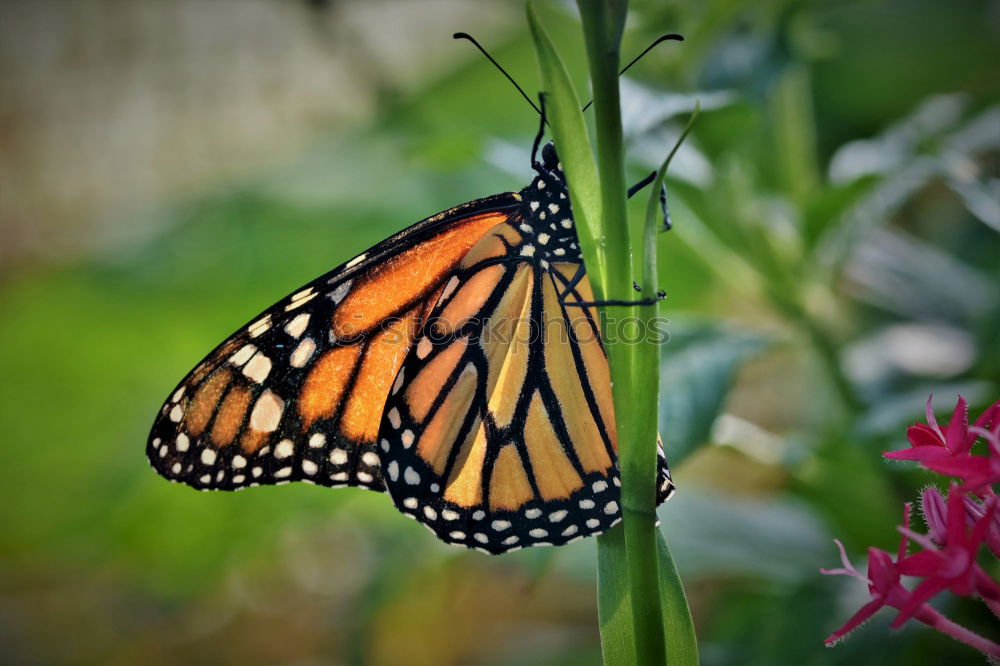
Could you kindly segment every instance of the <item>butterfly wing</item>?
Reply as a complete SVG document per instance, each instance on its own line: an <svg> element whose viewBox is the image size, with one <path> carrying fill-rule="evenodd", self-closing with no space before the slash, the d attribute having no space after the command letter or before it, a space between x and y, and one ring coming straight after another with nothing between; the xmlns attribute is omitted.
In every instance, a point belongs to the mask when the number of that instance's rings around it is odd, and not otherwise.
<svg viewBox="0 0 1000 666"><path fill-rule="evenodd" d="M595 309L572 304L593 299L586 277L566 292L581 264L568 261L550 264L527 255L520 231L529 229L515 220L496 226L472 249L450 275L391 389L379 438L386 485L399 510L429 526L444 541L497 553L532 545L559 544L604 531L620 520L616 439L608 364L602 347ZM664 462L661 468L660 497L666 497L672 489Z"/></svg>
<svg viewBox="0 0 1000 666"><path fill-rule="evenodd" d="M348 485L384 490L375 443L386 395L423 322L454 267L487 230L508 218L517 203L516 194L506 194L474 201L417 223L310 283L268 309L217 347L178 385L157 416L147 443L147 457L158 474L200 489L234 490L245 486L301 480L334 487Z"/></svg>

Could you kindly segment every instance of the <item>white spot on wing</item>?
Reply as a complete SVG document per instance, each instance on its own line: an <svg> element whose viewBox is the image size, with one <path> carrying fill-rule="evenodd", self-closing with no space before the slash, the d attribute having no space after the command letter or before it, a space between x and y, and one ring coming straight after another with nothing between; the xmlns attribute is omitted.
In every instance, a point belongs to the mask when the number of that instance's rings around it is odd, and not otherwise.
<svg viewBox="0 0 1000 666"><path fill-rule="evenodd" d="M295 368L301 368L309 361L316 349L316 345L312 338L306 338L302 340L293 352L289 360L289 364Z"/></svg>
<svg viewBox="0 0 1000 666"><path fill-rule="evenodd" d="M278 443L274 452L275 457L281 459L289 457L294 453L294 446L291 440L285 439Z"/></svg>
<svg viewBox="0 0 1000 666"><path fill-rule="evenodd" d="M442 302L452 295L455 289L459 285L459 280L457 276L452 276L446 285L439 299L439 302Z"/></svg>
<svg viewBox="0 0 1000 666"><path fill-rule="evenodd" d="M313 299L317 294L313 288L311 287L305 289L292 296L291 302L285 306L285 311L291 311L303 305Z"/></svg>
<svg viewBox="0 0 1000 666"><path fill-rule="evenodd" d="M296 338L300 337L307 327L311 316L309 313L302 313L298 315L284 327L285 332L292 337Z"/></svg>
<svg viewBox="0 0 1000 666"><path fill-rule="evenodd" d="M255 345L247 344L242 347L229 358L229 363L235 366L241 366L247 362L257 351Z"/></svg>
<svg viewBox="0 0 1000 666"><path fill-rule="evenodd" d="M250 417L250 427L257 431L266 432L272 432L277 429L280 421L284 406L284 401L270 390L265 390L260 396L256 402Z"/></svg>
<svg viewBox="0 0 1000 666"><path fill-rule="evenodd" d="M248 328L248 333L251 338L255 338L267 331L271 325L271 316L268 314L250 325Z"/></svg>
<svg viewBox="0 0 1000 666"><path fill-rule="evenodd" d="M258 351L243 368L243 374L257 383L262 383L267 377L272 367L272 363L270 359L262 353Z"/></svg>
<svg viewBox="0 0 1000 666"><path fill-rule="evenodd" d="M400 368L392 388L392 394L395 395L399 391L402 386L404 382L404 369Z"/></svg>

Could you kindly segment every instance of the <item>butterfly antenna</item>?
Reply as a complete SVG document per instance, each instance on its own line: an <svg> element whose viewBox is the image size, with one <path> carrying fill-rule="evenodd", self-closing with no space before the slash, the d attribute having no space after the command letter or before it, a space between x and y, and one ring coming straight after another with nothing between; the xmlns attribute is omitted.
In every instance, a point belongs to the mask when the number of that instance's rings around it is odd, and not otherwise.
<svg viewBox="0 0 1000 666"><path fill-rule="evenodd" d="M627 71L650 51L656 46L664 41L672 40L673 41L685 41L682 35L672 33L660 36L648 46L638 55L634 58L623 68L619 72L619 77ZM593 103L592 99L580 111L585 112Z"/></svg>
<svg viewBox="0 0 1000 666"><path fill-rule="evenodd" d="M485 49L477 40L467 33L463 32L458 32L453 35L453 39L465 39L469 41L478 48L483 55L500 71L539 115L543 115L539 108L518 84L508 73Z"/></svg>

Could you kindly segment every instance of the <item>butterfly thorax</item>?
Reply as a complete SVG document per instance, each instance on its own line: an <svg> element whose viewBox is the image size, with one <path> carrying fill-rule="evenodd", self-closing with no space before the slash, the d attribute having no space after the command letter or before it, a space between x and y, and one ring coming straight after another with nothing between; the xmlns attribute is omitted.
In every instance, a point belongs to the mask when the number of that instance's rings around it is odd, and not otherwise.
<svg viewBox="0 0 1000 666"><path fill-rule="evenodd" d="M542 161L535 164L536 175L529 185L520 191L522 223L519 230L526 235L519 252L523 256L532 257L541 262L567 262L578 263L582 261L564 175L553 145L549 143L542 149Z"/></svg>

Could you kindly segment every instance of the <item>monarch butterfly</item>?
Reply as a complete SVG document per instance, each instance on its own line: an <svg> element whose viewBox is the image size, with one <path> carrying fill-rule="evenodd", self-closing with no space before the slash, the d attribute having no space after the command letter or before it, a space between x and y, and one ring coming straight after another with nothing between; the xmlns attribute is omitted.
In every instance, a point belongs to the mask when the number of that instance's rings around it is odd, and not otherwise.
<svg viewBox="0 0 1000 666"><path fill-rule="evenodd" d="M475 200L418 222L299 289L259 315L216 348L177 387L160 410L148 439L147 456L154 469L167 478L204 490L234 490L249 486L301 481L333 487L356 486L389 493L398 509L428 526L442 540L496 554L531 545L556 545L605 531L620 520L617 446L608 366L599 335L591 288L585 275L561 166L551 142L543 148L534 179L523 190ZM658 501L666 500L674 488L660 447Z"/></svg>
<svg viewBox="0 0 1000 666"><path fill-rule="evenodd" d="M621 520L617 444L608 363L602 345L592 291L584 269L562 168L552 142L544 146L537 161L538 138L532 153L533 180L524 189L475 200L420 221L306 285L269 308L218 346L181 381L159 411L148 439L147 458L162 476L206 491L301 481L331 487L355 486L388 493L398 510L424 524L442 541L496 554L529 546L558 545L603 532ZM658 503L668 498L674 489L660 444L657 490Z"/></svg>

